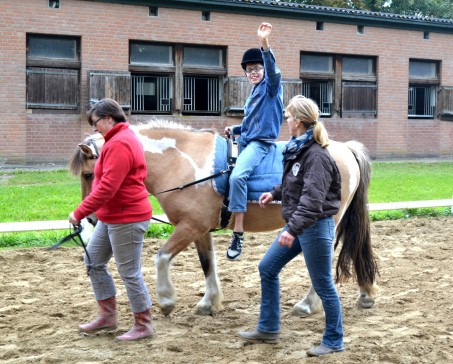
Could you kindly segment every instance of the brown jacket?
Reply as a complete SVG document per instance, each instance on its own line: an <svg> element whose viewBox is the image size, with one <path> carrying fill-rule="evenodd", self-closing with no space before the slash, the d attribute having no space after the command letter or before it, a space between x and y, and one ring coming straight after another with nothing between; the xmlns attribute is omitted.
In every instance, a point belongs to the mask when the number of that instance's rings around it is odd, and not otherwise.
<svg viewBox="0 0 453 364"><path fill-rule="evenodd" d="M275 186L271 193L274 199L282 201L282 214L288 226L288 232L295 237L303 232L303 230L313 225L317 220L334 215L338 212L341 199L341 179L339 171L334 160L326 149L322 147L312 139L302 149L298 154L292 156L285 162L282 180L282 184Z"/></svg>

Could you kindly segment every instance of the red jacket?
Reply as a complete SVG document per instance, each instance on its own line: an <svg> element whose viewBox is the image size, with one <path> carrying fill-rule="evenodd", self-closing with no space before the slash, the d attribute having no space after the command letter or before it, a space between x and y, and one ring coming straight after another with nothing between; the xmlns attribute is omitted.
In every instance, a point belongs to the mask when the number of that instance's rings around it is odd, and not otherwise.
<svg viewBox="0 0 453 364"><path fill-rule="evenodd" d="M74 211L74 217L79 221L90 214L95 212L100 221L113 224L145 221L152 217L152 209L144 182L147 175L147 168L142 145L126 121L117 124L104 136L105 142L99 158L95 165L94 172L95 176L91 192Z"/></svg>

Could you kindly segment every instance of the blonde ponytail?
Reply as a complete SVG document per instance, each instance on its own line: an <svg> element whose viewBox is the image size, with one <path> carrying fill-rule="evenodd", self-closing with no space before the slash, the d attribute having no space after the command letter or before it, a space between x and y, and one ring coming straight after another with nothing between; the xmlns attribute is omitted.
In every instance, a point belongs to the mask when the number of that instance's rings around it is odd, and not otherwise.
<svg viewBox="0 0 453 364"><path fill-rule="evenodd" d="M314 140L324 148L328 146L330 142L327 131L322 122L318 121L319 115L319 109L315 101L302 95L297 95L290 100L288 106L286 107L286 111L302 122L307 129L313 127L313 136Z"/></svg>
<svg viewBox="0 0 453 364"><path fill-rule="evenodd" d="M330 142L328 135L328 133L323 123L319 121L316 121L314 125L313 137L317 143L321 145L324 148L328 146Z"/></svg>

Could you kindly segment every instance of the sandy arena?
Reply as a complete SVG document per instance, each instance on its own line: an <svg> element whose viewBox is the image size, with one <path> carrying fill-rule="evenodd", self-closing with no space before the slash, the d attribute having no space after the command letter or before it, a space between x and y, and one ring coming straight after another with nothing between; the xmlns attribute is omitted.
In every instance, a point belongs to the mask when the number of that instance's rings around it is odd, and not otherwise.
<svg viewBox="0 0 453 364"><path fill-rule="evenodd" d="M48 252L44 249L0 250L0 363L183 363L187 364L210 363L340 363L345 364L368 363L453 363L453 218L444 218L422 218L372 223L372 239L381 274L379 280L380 292L374 307L368 310L357 308L357 286L352 281L338 287L343 306L346 352L319 358L307 358L304 351L320 341L324 326L323 312L307 318L290 316L291 307L306 294L310 283L302 256L294 261L281 273L282 325L281 341L277 345L246 343L237 336L239 331L253 329L257 321L260 296L260 288L257 264L277 232L246 235L245 251L240 261L234 262L227 261L225 254L229 238L228 234L214 236L224 297L224 309L212 316L197 316L193 314L195 306L204 293L204 278L193 244L175 259L172 271L172 278L176 287L177 303L174 312L167 317L163 316L156 304L153 310L155 338L135 342L119 343L114 340L115 333L87 337L78 333L77 325L95 317L96 306L82 260L83 250L76 246ZM145 278L155 304L155 286L154 256L164 240L148 239L145 245L143 260ZM113 261L111 268L117 283L119 307L119 327L116 335L126 332L133 322L123 285L118 279Z"/></svg>

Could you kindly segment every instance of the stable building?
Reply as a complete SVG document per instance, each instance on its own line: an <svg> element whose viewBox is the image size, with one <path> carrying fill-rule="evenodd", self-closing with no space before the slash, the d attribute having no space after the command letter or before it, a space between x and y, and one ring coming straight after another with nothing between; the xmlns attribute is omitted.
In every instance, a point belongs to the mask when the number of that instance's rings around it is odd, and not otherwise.
<svg viewBox="0 0 453 364"><path fill-rule="evenodd" d="M0 121L0 165L16 164L65 163L85 134L92 132L85 114L91 103L104 97L114 98L121 104L132 124L157 118L175 121L198 128L212 128L222 131L226 125L240 124L245 101L251 89L240 65L244 50L260 45L256 33L260 22L267 21L273 25L270 43L283 76L285 104L294 95L301 94L314 99L320 107L321 117L332 139L340 141L357 140L366 145L373 159L440 158L452 159L453 155L453 26L453 20L417 17L262 0L196 1L182 0L142 1L94 0L32 0L24 1L2 0L0 4L1 35L0 58L0 107L2 114ZM280 140L289 139L287 126L283 124Z"/></svg>

